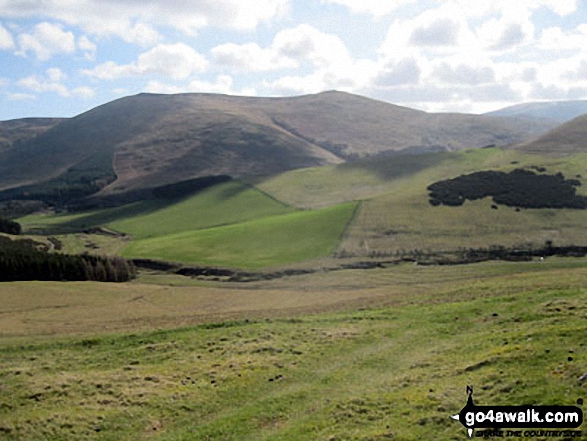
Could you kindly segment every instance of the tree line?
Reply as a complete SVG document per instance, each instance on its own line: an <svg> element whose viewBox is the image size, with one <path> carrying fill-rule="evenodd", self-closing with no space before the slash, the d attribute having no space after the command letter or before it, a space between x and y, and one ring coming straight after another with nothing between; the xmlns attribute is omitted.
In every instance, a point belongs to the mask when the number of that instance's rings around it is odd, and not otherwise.
<svg viewBox="0 0 587 441"><path fill-rule="evenodd" d="M4 218L0 217L0 233L3 233L13 235L20 235L22 231L21 225L20 224L9 219Z"/></svg>
<svg viewBox="0 0 587 441"><path fill-rule="evenodd" d="M95 256L86 254L80 255L74 255L54 253L49 253L37 250L32 241L13 241L5 237L0 237L0 281L26 281L30 280L51 281L89 281L112 282L125 282L135 277L135 269L133 264L120 257L113 257Z"/></svg>

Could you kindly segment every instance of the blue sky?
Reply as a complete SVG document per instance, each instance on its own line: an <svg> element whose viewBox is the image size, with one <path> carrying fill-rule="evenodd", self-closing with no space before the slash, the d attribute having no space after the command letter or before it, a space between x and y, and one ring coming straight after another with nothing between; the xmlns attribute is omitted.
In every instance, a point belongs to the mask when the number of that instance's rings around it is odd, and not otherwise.
<svg viewBox="0 0 587 441"><path fill-rule="evenodd" d="M484 112L520 102L587 98L587 2L580 0L289 0L179 0L172 2L151 0L0 0L0 120L38 116L72 116L120 97L143 92L164 93L203 92L261 96L289 96L338 89L428 111Z"/></svg>

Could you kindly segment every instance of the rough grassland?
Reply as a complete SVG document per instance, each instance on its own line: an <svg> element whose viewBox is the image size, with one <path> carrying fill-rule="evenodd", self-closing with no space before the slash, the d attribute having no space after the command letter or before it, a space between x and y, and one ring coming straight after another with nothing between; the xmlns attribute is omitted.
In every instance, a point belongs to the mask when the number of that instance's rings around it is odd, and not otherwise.
<svg viewBox="0 0 587 441"><path fill-rule="evenodd" d="M449 418L465 405L465 385L473 384L477 405L557 404L570 406L585 399L585 388L578 379L585 371L585 336L587 332L587 273L584 262L555 263L476 265L452 269L402 267L368 272L363 284L390 287L389 281L396 279L404 284L405 295L389 307L275 319L236 321L175 330L49 338L8 338L0 342L0 435L1 439L116 440L278 440L282 441L347 440L466 440L463 426ZM319 276L307 296L340 282L357 297L362 294L350 282L362 283L353 271L329 281ZM4 310L15 308L7 314L18 314L18 304L3 306ZM428 271L439 276L439 283L434 287ZM63 323L72 308L66 308L60 314ZM78 297L93 294L78 289Z"/></svg>
<svg viewBox="0 0 587 441"><path fill-rule="evenodd" d="M281 200L296 206L314 207L359 198L364 200L339 250L348 256L387 257L405 250L442 251L473 247L488 247L493 245L514 246L542 246L548 239L557 245L587 245L587 210L559 209L522 209L518 212L512 207L499 206L497 210L491 208L493 201L489 198L473 202L467 201L462 207L430 206L427 187L436 181L482 170L498 170L508 172L516 168L543 166L550 175L561 171L568 179L578 179L584 184L576 191L583 195L587 194L587 154L561 158L526 155L518 152L489 148L444 154L422 155L410 157L394 157L368 162L293 171L258 184L266 192ZM293 182L302 182L301 187L296 187Z"/></svg>
<svg viewBox="0 0 587 441"><path fill-rule="evenodd" d="M117 284L86 282L20 282L2 283L0 293L0 337L10 337L128 331L140 331L236 319L291 316L305 313L322 312L368 306L399 306L432 301L449 301L462 296L469 298L468 289L475 289L482 284L500 290L504 287L513 292L536 289L558 279L574 286L582 280L583 274L578 270L587 268L586 259L551 258L543 262L504 263L500 262L453 266L416 266L408 264L379 269L323 272L258 282L236 283L218 283L204 282L182 276L162 273L140 273L138 279L131 283ZM486 289L483 295L492 295L493 291Z"/></svg>
<svg viewBox="0 0 587 441"><path fill-rule="evenodd" d="M354 213L356 204L349 203L320 210L295 212L283 215L266 217L232 225L132 241L122 252L123 257L139 257L198 264L219 265L243 268L258 268L275 266L328 256L337 246L342 233Z"/></svg>

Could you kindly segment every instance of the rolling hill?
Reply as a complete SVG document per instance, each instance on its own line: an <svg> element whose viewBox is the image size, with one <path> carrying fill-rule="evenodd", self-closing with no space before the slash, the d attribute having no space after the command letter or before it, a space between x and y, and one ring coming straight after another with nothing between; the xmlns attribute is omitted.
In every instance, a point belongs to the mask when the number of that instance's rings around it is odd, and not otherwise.
<svg viewBox="0 0 587 441"><path fill-rule="evenodd" d="M548 129L550 125L517 119L459 114L431 114L342 92L325 92L319 94L288 98L258 98L203 94L160 95L142 94L113 101L65 121L12 149L0 151L0 189L21 188L5 197L22 197L23 193L43 199L48 193L53 199L81 198L92 194L109 195L155 187L202 176L225 175L236 177L267 176L294 169L341 163L359 158L406 152L449 151L493 145L508 145L530 139Z"/></svg>
<svg viewBox="0 0 587 441"><path fill-rule="evenodd" d="M312 268L317 265L312 259L322 258L325 265L338 265L346 259L388 259L415 253L455 253L459 250L501 247L540 250L548 241L556 246L587 246L587 210L568 208L530 208L526 205L507 206L488 197L466 202L459 206L432 205L428 188L436 182L478 172L507 173L520 169L547 177L562 173L565 178L581 182L587 161L587 153L566 158L532 155L511 149L488 148L451 152L404 155L288 171L265 179L255 180L254 186L235 180L215 185L195 194L173 199L145 200L118 207L73 214L34 215L19 219L26 232L42 231L47 234L84 233L101 226L126 234L127 242L112 249L126 257L168 260L193 265L213 265L237 268L272 268L293 264ZM587 190L584 186L577 186L577 194L583 198ZM68 239L59 235L59 240L67 244Z"/></svg>
<svg viewBox="0 0 587 441"><path fill-rule="evenodd" d="M587 100L573 100L569 101L559 101L539 102L525 103L512 106L486 113L485 115L507 117L521 117L542 120L553 120L562 123L569 121L577 117L587 113Z"/></svg>
<svg viewBox="0 0 587 441"><path fill-rule="evenodd" d="M517 150L529 153L545 155L553 155L557 156L583 153L587 153L587 114L574 119L534 140L523 143L513 147Z"/></svg>

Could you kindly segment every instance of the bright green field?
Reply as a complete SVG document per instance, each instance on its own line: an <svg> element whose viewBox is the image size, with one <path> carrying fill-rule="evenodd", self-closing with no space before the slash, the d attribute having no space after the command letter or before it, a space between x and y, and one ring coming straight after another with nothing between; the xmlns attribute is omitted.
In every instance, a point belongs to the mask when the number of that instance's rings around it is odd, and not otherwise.
<svg viewBox="0 0 587 441"><path fill-rule="evenodd" d="M584 266L551 267L548 261L543 264L496 264L468 265L462 269L401 267L365 272L369 281L400 278L409 294L388 307L275 318L275 310L267 309L265 318L220 323L180 329L71 336L20 337L0 340L0 440L118 440L299 441L466 440L465 428L450 418L466 404L465 386L472 384L477 405L577 405L587 398L584 384L578 380L585 372L585 342L587 334L587 273ZM308 285L305 297L323 293L354 292L359 299L361 290L344 284L345 274L335 276L341 286L335 289ZM159 286L150 293L173 308L174 288ZM17 295L2 303L3 317L22 314ZM428 280L428 272L440 275L441 282L417 293L419 281ZM81 305L61 311L45 310L43 314L78 314L85 308ZM132 317L132 306L118 312ZM81 303L87 294L80 289L77 294ZM98 320L87 306L88 320ZM139 299L140 308L150 307Z"/></svg>
<svg viewBox="0 0 587 441"><path fill-rule="evenodd" d="M353 202L323 209L310 211L301 211L275 216L271 216L231 225L137 240L132 241L122 252L123 257L135 257L159 259L197 264L218 265L245 268L259 268L287 264L327 256L335 249L345 228L351 219L356 207Z"/></svg>
<svg viewBox="0 0 587 441"><path fill-rule="evenodd" d="M114 230L131 235L134 238L145 238L235 223L266 216L288 213L294 210L260 192L237 181L230 181L210 188L188 198L167 200L151 200L135 203L120 207L70 215L35 215L18 219L25 229L49 229L53 228L72 231L99 226L106 226Z"/></svg>

